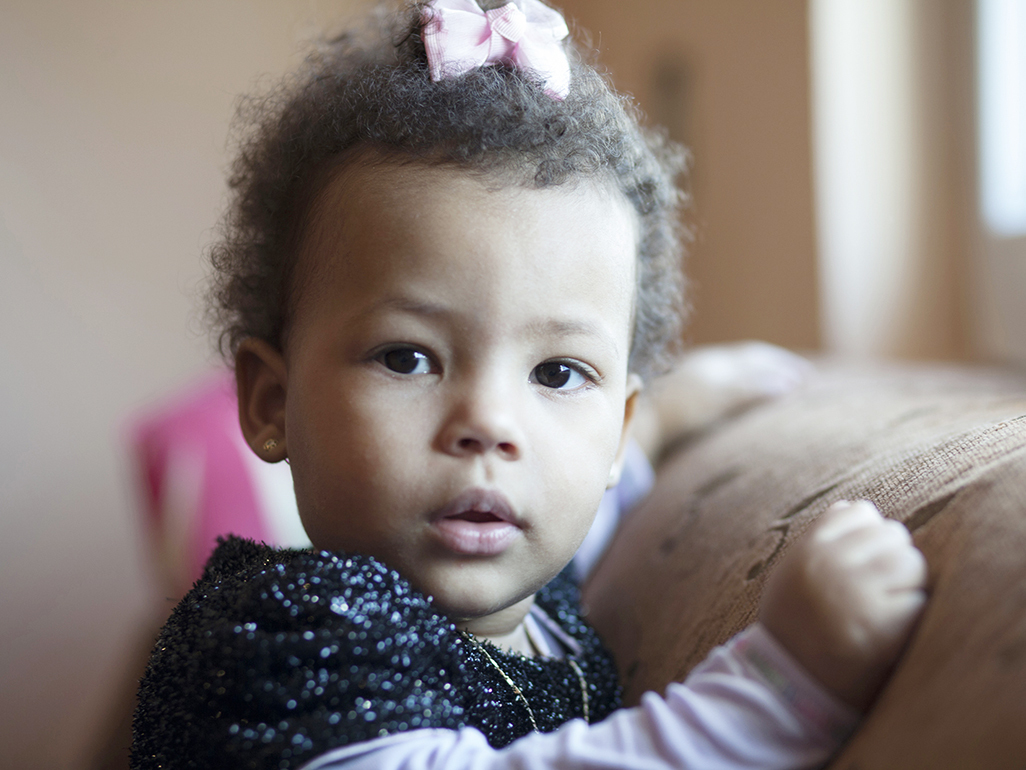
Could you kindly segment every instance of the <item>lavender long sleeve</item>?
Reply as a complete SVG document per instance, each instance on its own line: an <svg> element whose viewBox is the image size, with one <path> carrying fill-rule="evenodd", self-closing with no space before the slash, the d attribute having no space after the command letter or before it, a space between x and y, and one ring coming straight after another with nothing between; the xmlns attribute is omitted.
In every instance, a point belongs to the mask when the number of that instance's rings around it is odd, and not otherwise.
<svg viewBox="0 0 1026 770"><path fill-rule="evenodd" d="M671 684L663 697L649 692L637 708L621 710L600 724L590 726L577 719L552 733L527 736L500 750L492 749L477 729L413 731L327 753L305 766L303 770L592 770L661 770L693 768L707 770L814 768L826 762L856 725L859 715L826 693L758 623L717 649L681 684Z"/></svg>

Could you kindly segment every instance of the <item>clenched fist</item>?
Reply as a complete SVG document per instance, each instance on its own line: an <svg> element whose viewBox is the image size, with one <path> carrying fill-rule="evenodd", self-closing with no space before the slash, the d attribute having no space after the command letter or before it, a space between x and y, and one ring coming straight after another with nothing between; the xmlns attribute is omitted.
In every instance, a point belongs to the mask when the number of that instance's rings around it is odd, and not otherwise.
<svg viewBox="0 0 1026 770"><path fill-rule="evenodd" d="M885 519L871 502L840 502L829 508L804 536L790 549L767 581L760 610L760 621L804 668L839 698L863 712L868 707L899 656L925 604L927 569L924 557L913 544L909 532L900 522Z"/></svg>

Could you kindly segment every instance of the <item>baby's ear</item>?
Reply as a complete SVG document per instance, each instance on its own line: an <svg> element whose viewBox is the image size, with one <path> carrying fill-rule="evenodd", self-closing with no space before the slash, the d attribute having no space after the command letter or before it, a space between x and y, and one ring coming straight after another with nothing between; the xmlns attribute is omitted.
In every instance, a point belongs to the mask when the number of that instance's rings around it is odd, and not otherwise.
<svg viewBox="0 0 1026 770"><path fill-rule="evenodd" d="M244 436L251 449L262 459L268 462L278 462L287 458L287 448L285 426L285 411L287 380L287 370L282 353L263 340L256 338L247 338L240 343L236 356L236 375L240 424Z"/></svg>
<svg viewBox="0 0 1026 770"><path fill-rule="evenodd" d="M612 488L619 483L625 459L627 445L631 437L631 427L636 414L640 394L643 389L643 381L637 374L629 373L627 380L625 407L622 431L619 445L616 456L610 471L607 488Z"/></svg>

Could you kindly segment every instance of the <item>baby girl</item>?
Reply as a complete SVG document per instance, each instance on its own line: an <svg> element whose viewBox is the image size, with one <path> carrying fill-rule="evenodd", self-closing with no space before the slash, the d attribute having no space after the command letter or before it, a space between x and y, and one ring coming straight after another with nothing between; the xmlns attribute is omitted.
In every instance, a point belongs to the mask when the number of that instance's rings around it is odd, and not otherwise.
<svg viewBox="0 0 1026 770"><path fill-rule="evenodd" d="M678 150L640 127L632 107L578 54L560 14L534 0L483 10L472 0L435 0L376 17L375 28L339 37L310 59L304 72L243 112L254 120L230 179L236 197L214 256L216 313L235 363L243 434L263 460L290 461L300 515L315 551L281 551L233 538L223 543L162 631L141 687L132 766L229 768L800 767L819 765L841 744L895 662L923 605L924 563L905 530L863 503L836 506L781 563L768 584L759 623L715 652L687 680L631 709L620 709L614 664L581 616L568 565L590 528L604 493L620 481L643 381L667 367L681 334Z"/></svg>

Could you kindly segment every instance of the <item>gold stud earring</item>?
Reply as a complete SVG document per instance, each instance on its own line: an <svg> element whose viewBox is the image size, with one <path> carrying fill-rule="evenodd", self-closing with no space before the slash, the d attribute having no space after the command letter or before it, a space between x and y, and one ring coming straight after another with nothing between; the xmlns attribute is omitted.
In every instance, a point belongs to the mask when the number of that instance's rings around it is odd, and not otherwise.
<svg viewBox="0 0 1026 770"><path fill-rule="evenodd" d="M262 447L265 452L270 452L274 450L278 446L278 442L275 438L270 438L264 442Z"/></svg>

